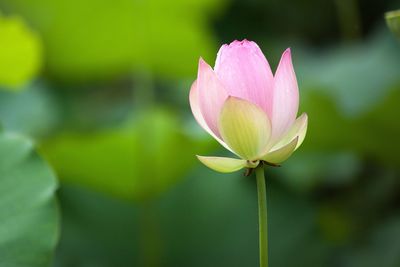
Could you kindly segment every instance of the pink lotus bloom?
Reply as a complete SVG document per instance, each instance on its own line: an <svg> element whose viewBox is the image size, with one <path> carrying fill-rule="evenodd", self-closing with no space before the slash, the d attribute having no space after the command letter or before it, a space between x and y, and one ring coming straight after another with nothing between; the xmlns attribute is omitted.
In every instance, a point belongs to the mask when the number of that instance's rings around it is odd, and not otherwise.
<svg viewBox="0 0 400 267"><path fill-rule="evenodd" d="M190 103L193 114L200 126L205 130L221 144L240 158L210 157L198 156L200 161L212 169L222 172L231 172L244 168L254 168L262 161L273 164L279 164L288 158L301 144L305 138L307 127L308 114L304 113L296 119L299 103L299 95L297 82L291 59L291 52L288 48L283 54L274 76L271 70L269 64L256 42L245 40L241 41L235 41L228 45L223 45L218 52L214 70L200 57L197 80L192 85L190 93Z"/></svg>

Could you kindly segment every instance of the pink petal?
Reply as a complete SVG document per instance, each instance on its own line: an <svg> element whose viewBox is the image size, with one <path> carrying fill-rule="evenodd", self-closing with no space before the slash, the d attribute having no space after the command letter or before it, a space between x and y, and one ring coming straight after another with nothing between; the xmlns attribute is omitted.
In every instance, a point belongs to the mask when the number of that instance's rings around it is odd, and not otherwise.
<svg viewBox="0 0 400 267"><path fill-rule="evenodd" d="M210 129L204 119L201 113L198 100L197 80L195 80L192 84L189 95L189 99L191 110L196 120L201 127L210 134L210 135L215 136L213 132Z"/></svg>
<svg viewBox="0 0 400 267"><path fill-rule="evenodd" d="M197 85L197 81L194 81L191 87L189 97L190 106L193 114L196 120L201 127L215 139L223 146L227 149L231 151L233 151L228 147L229 146L225 143L211 131L204 119L200 109L198 96L199 89L198 91Z"/></svg>
<svg viewBox="0 0 400 267"><path fill-rule="evenodd" d="M228 45L223 45L220 49L217 56L215 67L215 72L225 87L229 95L244 99L259 106L270 116L272 109L273 75L267 60L256 43L251 41L244 40L242 41L235 41Z"/></svg>
<svg viewBox="0 0 400 267"><path fill-rule="evenodd" d="M218 118L223 104L228 96L228 94L210 66L200 57L199 64L198 74L197 81L197 85L199 106L203 117L210 130L217 136L220 137L218 129Z"/></svg>
<svg viewBox="0 0 400 267"><path fill-rule="evenodd" d="M293 123L295 121L298 109L299 101L299 95L297 82L291 59L291 52L288 48L282 55L281 59L274 77L273 100L273 105L271 121L272 125L272 136L273 140L277 140L286 133Z"/></svg>

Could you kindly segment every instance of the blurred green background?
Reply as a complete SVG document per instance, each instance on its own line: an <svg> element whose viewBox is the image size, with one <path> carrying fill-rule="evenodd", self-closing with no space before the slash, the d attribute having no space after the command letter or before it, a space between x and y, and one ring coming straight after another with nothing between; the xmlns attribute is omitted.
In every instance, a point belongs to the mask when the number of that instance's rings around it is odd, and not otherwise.
<svg viewBox="0 0 400 267"><path fill-rule="evenodd" d="M384 13L400 7L399 0L298 0L169 0L85 0L0 0L0 152L0 266L9 267L103 267L258 266L258 234L255 178L238 173L226 175L215 173L199 163L194 154L229 155L197 125L190 112L188 94L191 83L196 77L198 58L202 55L212 66L220 45L244 38L257 41L274 70L283 51L291 46L301 97L301 110L309 114L309 128L304 145L280 168L267 168L270 250L270 266L400 267L400 42L386 25Z"/></svg>

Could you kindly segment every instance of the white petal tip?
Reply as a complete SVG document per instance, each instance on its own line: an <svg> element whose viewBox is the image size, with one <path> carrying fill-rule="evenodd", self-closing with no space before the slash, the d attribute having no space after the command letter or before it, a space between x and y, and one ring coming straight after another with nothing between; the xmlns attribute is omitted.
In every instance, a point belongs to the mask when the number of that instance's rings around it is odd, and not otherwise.
<svg viewBox="0 0 400 267"><path fill-rule="evenodd" d="M283 55L291 57L291 48L290 47L286 49L283 53Z"/></svg>
<svg viewBox="0 0 400 267"><path fill-rule="evenodd" d="M199 68L202 67L204 67L204 65L208 65L202 57L200 57L199 60Z"/></svg>

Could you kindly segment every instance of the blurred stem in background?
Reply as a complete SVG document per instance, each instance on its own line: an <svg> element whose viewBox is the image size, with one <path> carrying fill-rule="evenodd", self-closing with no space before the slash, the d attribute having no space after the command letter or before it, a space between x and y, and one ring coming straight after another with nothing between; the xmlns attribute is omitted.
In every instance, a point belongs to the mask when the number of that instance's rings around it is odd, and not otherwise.
<svg viewBox="0 0 400 267"><path fill-rule="evenodd" d="M268 267L268 232L267 213L266 184L264 174L264 166L262 161L256 169L256 175L258 195L258 200L259 222L259 239L260 267Z"/></svg>
<svg viewBox="0 0 400 267"><path fill-rule="evenodd" d="M155 99L155 93L154 78L152 72L148 68L144 67L139 70L141 71L136 71L133 76L133 88L134 102L135 108L143 109L144 108L148 108L154 105Z"/></svg>
<svg viewBox="0 0 400 267"><path fill-rule="evenodd" d="M161 266L160 258L161 260L162 242L160 236L160 228L158 224L157 215L155 204L151 199L145 199L139 203L139 207L140 237L139 236L140 244L140 266L155 267ZM133 102L136 109L145 110L149 110L155 106L155 93L154 78L151 71L147 68L143 67L133 75L133 90L134 100Z"/></svg>
<svg viewBox="0 0 400 267"><path fill-rule="evenodd" d="M153 267L157 267L161 266L161 262L160 262L162 250L162 242L160 236L160 229L158 224L157 215L154 203L150 200L145 200L140 203L139 211L140 231L140 256L141 266Z"/></svg>
<svg viewBox="0 0 400 267"><path fill-rule="evenodd" d="M360 39L361 35L361 21L359 12L358 7L358 0L335 0L337 11L338 18L340 26L340 30L343 41L351 41L355 40Z"/></svg>

